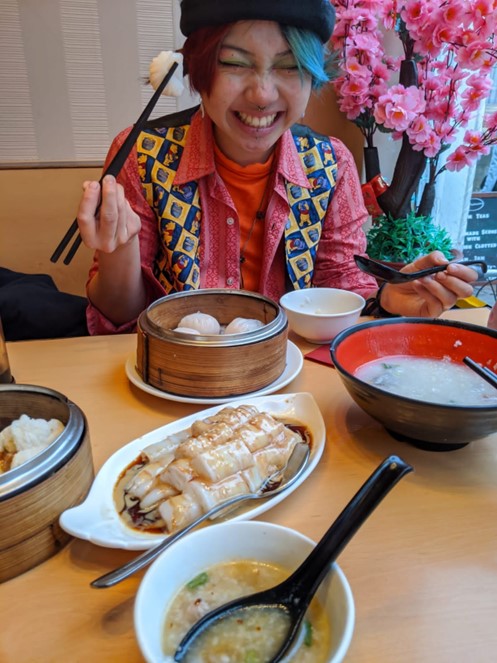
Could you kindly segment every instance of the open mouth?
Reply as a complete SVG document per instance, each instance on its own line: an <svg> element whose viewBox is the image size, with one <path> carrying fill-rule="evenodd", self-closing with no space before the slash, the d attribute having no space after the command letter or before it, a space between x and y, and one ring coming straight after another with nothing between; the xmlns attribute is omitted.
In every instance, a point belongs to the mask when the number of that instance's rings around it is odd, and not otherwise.
<svg viewBox="0 0 497 663"><path fill-rule="evenodd" d="M247 126L258 129L264 129L268 128L273 125L279 113L273 113L268 115L262 116L256 116L241 112L235 112L235 114L241 122Z"/></svg>

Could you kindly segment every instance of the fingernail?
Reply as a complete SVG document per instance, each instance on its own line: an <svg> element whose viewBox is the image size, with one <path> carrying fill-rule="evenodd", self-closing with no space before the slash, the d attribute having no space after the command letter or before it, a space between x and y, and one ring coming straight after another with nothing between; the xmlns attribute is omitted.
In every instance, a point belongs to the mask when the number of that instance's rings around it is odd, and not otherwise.
<svg viewBox="0 0 497 663"><path fill-rule="evenodd" d="M95 181L91 181L88 186L89 186L90 189L95 190L99 188L99 183Z"/></svg>

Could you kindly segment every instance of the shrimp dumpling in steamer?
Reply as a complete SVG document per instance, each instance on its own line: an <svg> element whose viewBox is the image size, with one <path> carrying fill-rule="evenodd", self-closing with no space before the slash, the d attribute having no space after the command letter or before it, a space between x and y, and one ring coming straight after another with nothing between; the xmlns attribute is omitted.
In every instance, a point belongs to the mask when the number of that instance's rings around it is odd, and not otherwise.
<svg viewBox="0 0 497 663"><path fill-rule="evenodd" d="M249 332L254 331L265 325L261 320L237 317L228 324L225 329L225 334L232 334L245 333Z"/></svg>
<svg viewBox="0 0 497 663"><path fill-rule="evenodd" d="M198 335L200 332L196 329L189 328L185 327L177 327L172 331L179 332L189 334Z"/></svg>
<svg viewBox="0 0 497 663"><path fill-rule="evenodd" d="M219 334L221 330L220 323L211 315L197 311L199 312L189 314L183 317L178 324L177 328L185 328L196 331L201 334Z"/></svg>

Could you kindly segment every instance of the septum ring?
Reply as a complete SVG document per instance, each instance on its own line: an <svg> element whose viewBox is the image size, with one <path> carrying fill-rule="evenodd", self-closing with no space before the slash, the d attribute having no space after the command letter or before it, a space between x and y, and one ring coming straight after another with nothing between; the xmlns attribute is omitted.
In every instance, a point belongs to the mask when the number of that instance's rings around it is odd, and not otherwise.
<svg viewBox="0 0 497 663"><path fill-rule="evenodd" d="M257 105L257 110L260 112L264 111L266 107L267 106L261 106Z"/></svg>

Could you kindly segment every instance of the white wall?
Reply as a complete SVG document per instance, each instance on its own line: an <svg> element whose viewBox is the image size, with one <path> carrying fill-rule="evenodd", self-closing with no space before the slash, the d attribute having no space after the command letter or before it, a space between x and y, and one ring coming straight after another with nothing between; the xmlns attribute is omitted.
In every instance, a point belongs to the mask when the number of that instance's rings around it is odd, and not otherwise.
<svg viewBox="0 0 497 663"><path fill-rule="evenodd" d="M179 31L179 0L0 0L0 166L7 167L20 164L85 165L101 163L112 139L120 130L135 122L153 92L151 86L145 84L151 60L162 50L173 50L181 45L182 37ZM169 113L193 104L187 93L180 99L161 97L152 116Z"/></svg>

